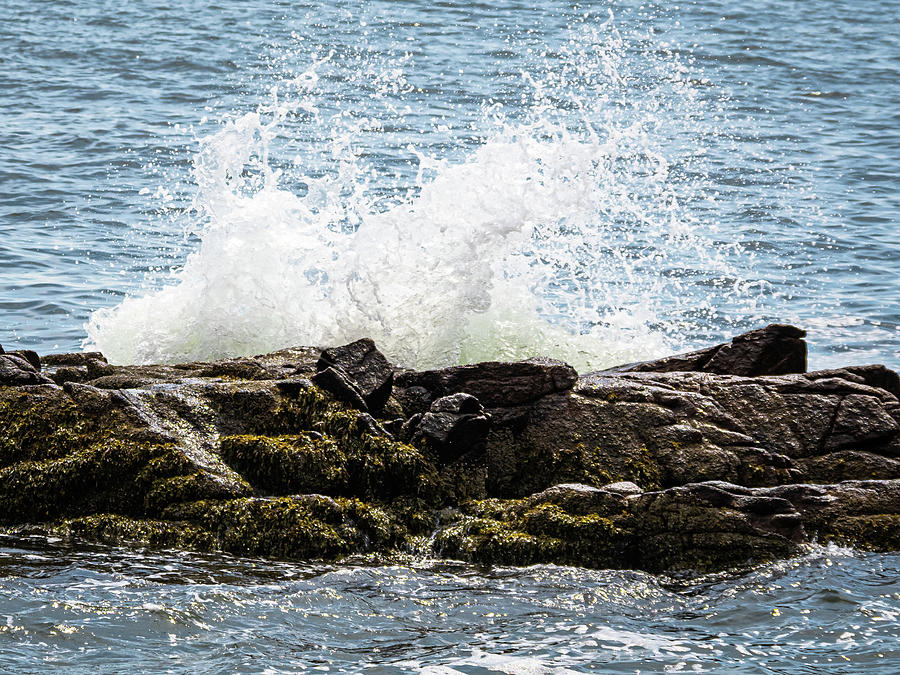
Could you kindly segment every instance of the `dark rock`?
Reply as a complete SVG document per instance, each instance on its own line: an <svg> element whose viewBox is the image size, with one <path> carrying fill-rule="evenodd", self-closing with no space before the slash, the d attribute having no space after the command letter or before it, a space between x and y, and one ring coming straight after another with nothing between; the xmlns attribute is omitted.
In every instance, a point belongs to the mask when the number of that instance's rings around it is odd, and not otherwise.
<svg viewBox="0 0 900 675"><path fill-rule="evenodd" d="M651 570L684 569L714 569L723 566L732 566L790 556L799 552L798 545L807 540L801 517L791 502L774 495L760 495L748 489L726 483L709 482L674 487L664 491L646 493L630 498L629 519L634 537L634 555L640 567Z"/></svg>
<svg viewBox="0 0 900 675"><path fill-rule="evenodd" d="M606 373L623 372L704 372L745 376L776 375L806 372L807 345L802 338L806 335L805 331L790 325L772 324L765 327L732 338L731 342L684 354L667 357L653 361L623 365L602 372Z"/></svg>
<svg viewBox="0 0 900 675"><path fill-rule="evenodd" d="M900 459L900 417L897 398L888 391L858 381L858 375L844 370L798 375L743 377L683 372L602 374L583 376L571 393L547 396L530 406L527 422L519 428L494 427L486 442L489 491L502 497L522 497L558 483L577 482L599 487L614 480L630 480L646 490L715 479L757 487L819 479L823 464L805 461L841 451L865 452L887 458ZM871 479L873 463L843 462L841 479ZM880 478L893 478L893 462L879 461Z"/></svg>
<svg viewBox="0 0 900 675"><path fill-rule="evenodd" d="M900 376L894 371L888 369L882 365L869 365L865 366L853 366L837 369L825 370L809 373L808 377L815 379L825 379L835 377L865 385L869 387L888 391L894 396L900 398Z"/></svg>
<svg viewBox="0 0 900 675"><path fill-rule="evenodd" d="M37 373L41 371L41 359L35 351L31 350L16 350L12 352L7 352L7 354L18 356L26 360L34 369Z"/></svg>
<svg viewBox="0 0 900 675"><path fill-rule="evenodd" d="M366 409L376 415L381 412L391 394L394 375L393 367L370 339L365 338L343 346L322 350L316 369L322 371L332 368L341 370L356 386L366 404Z"/></svg>
<svg viewBox="0 0 900 675"><path fill-rule="evenodd" d="M71 382L67 382L62 387L66 394L70 396L82 412L88 415L94 416L108 414L111 409L128 406L127 400L120 392L100 389L90 385Z"/></svg>
<svg viewBox="0 0 900 675"><path fill-rule="evenodd" d="M900 549L900 480L871 480L867 481L846 481L831 485L789 485L757 490L761 493L776 496L790 501L800 513L809 537L822 543L833 542L843 545L852 545L863 549L888 551Z"/></svg>
<svg viewBox="0 0 900 675"><path fill-rule="evenodd" d="M0 356L0 385L9 385L14 386L43 384L52 383L52 380L39 372L32 363L24 357L14 353L5 353Z"/></svg>
<svg viewBox="0 0 900 675"><path fill-rule="evenodd" d="M313 386L311 381L303 378L299 378L295 379L279 380L274 382L275 386L283 393L288 396L296 397L303 391L307 390Z"/></svg>
<svg viewBox="0 0 900 675"><path fill-rule="evenodd" d="M54 367L48 370L49 377L58 385L62 385L67 382L83 382L89 379L89 375L85 366L61 366L59 367Z"/></svg>
<svg viewBox="0 0 900 675"><path fill-rule="evenodd" d="M631 481L618 481L620 482L611 483L603 486L603 490L627 496L639 494L642 492L641 488Z"/></svg>
<svg viewBox="0 0 900 675"><path fill-rule="evenodd" d="M367 413L362 412L357 415L357 423L362 431L371 435L392 438L391 434L373 417Z"/></svg>
<svg viewBox="0 0 900 675"><path fill-rule="evenodd" d="M80 352L78 353L73 353L51 354L42 356L41 359L42 364L47 367L70 366L79 366L86 365L90 361L100 361L106 363L107 359L99 352Z"/></svg>
<svg viewBox="0 0 900 675"><path fill-rule="evenodd" d="M443 397L433 402L429 409L433 413L448 413L461 416L471 414L479 415L484 412L484 408L475 396L463 393L459 393Z"/></svg>
<svg viewBox="0 0 900 675"><path fill-rule="evenodd" d="M802 460L797 463L800 473L805 480L814 483L836 483L848 480L869 478L878 479L891 479L900 478L900 461L882 455L861 451L845 450Z"/></svg>
<svg viewBox="0 0 900 675"><path fill-rule="evenodd" d="M321 354L321 348L296 346L269 353L252 356L252 361L260 365L268 373L274 376L270 379L292 379L298 377L309 379L317 370L316 366ZM196 367L190 364L184 364L191 370Z"/></svg>
<svg viewBox="0 0 900 675"><path fill-rule="evenodd" d="M491 362L420 372L401 372L396 379L396 387L408 390L414 387L424 389L435 399L457 393L466 393L475 397L487 408L506 408L530 404L547 395L571 389L577 380L577 374L572 367L560 361L549 359L530 359L523 361L507 363L501 362Z"/></svg>
<svg viewBox="0 0 900 675"><path fill-rule="evenodd" d="M425 388L420 386L412 386L402 389L397 389L395 394L406 416L410 417L427 412L434 398L433 394Z"/></svg>
<svg viewBox="0 0 900 675"><path fill-rule="evenodd" d="M459 393L434 400L429 411L423 415L412 433L412 442L422 441L437 454L440 462L444 464L452 462L465 454L482 451L490 425L490 417L476 398L468 394Z"/></svg>
<svg viewBox="0 0 900 675"><path fill-rule="evenodd" d="M104 360L91 358L85 361L84 366L86 368L88 379L92 380L117 374L122 371L111 365Z"/></svg>
<svg viewBox="0 0 900 675"><path fill-rule="evenodd" d="M410 442L416 430L424 415L424 413L416 413L409 418L402 424L400 432L398 436L399 439L404 442Z"/></svg>
<svg viewBox="0 0 900 675"><path fill-rule="evenodd" d="M263 380L278 379L285 374L279 369L271 368L265 364L253 359L245 358L241 359L233 359L207 364L198 364L197 377L221 377L245 380Z"/></svg>
<svg viewBox="0 0 900 675"><path fill-rule="evenodd" d="M313 383L332 394L340 401L361 411L369 411L361 391L351 379L340 369L332 367L328 367L315 374L312 378Z"/></svg>
<svg viewBox="0 0 900 675"><path fill-rule="evenodd" d="M597 373L580 378L565 364L549 361L477 364L418 373L396 371L396 386L390 387L392 369L367 340L333 350L296 347L254 357L170 366L113 366L99 355L57 355L43 359L46 375L26 353L0 353L0 524L103 540L286 557L337 557L359 552L391 556L410 551L498 564L552 563L601 567L713 570L790 555L814 540L881 550L900 550L900 401L897 375L879 365L798 374L759 374L787 367L772 354L799 337L788 329L769 329L717 349L701 367L734 370L752 363L752 375L676 371Z"/></svg>
<svg viewBox="0 0 900 675"><path fill-rule="evenodd" d="M96 388L101 389L135 389L149 386L163 381L152 378L144 377L128 373L117 373L90 379L87 383ZM56 377L52 378L59 384L60 380ZM59 371L53 375L58 376Z"/></svg>
<svg viewBox="0 0 900 675"><path fill-rule="evenodd" d="M581 484L558 484L531 496L524 501L527 506L533 506L541 504L555 504L571 514L582 515L594 513L604 517L621 513L627 506L626 495L614 490L601 489Z"/></svg>
<svg viewBox="0 0 900 675"><path fill-rule="evenodd" d="M433 538L439 550L479 563L526 564L555 562L605 568L636 568L658 571L674 569L713 570L797 554L807 540L801 514L788 499L721 482L711 482L670 488L666 490L626 495L582 485L557 485L523 500L486 500L466 504L459 518L444 525Z"/></svg>
<svg viewBox="0 0 900 675"><path fill-rule="evenodd" d="M381 426L393 437L400 440L404 440L402 436L403 427L406 422L406 418L401 417L383 422Z"/></svg>

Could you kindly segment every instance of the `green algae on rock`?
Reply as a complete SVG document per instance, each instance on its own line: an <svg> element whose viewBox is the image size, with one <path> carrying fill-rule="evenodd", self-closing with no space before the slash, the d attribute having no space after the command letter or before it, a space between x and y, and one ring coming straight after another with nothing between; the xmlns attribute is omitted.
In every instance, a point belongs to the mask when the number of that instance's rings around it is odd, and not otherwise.
<svg viewBox="0 0 900 675"><path fill-rule="evenodd" d="M114 366L97 353L60 355L6 354L0 368L0 524L10 531L44 532L111 543L298 559L337 559L354 554L447 556L484 564L524 565L542 563L655 570L712 570L793 555L810 541L829 541L878 550L900 550L900 378L880 365L804 373L801 362L806 349L798 329L775 325L702 352L580 376L565 364L547 359L470 365L420 373L393 368L369 340L329 350L299 347L248 358L164 366Z"/></svg>

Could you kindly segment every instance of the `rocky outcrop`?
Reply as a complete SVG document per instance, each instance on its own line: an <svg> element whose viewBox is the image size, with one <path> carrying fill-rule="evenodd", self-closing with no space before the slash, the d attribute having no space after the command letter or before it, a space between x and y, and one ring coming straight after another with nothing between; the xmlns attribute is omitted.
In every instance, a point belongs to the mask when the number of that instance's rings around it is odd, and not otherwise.
<svg viewBox="0 0 900 675"><path fill-rule="evenodd" d="M576 484L558 485L522 500L489 500L467 503L453 522L439 531L437 542L441 554L491 564L559 563L600 567L639 568L654 571L678 569L715 569L797 554L809 540L855 545L884 550L897 550L900 534L900 481L850 481L832 485L793 485L774 488L749 488L718 481L694 483L659 491L621 493L614 485L598 488Z"/></svg>
<svg viewBox="0 0 900 675"><path fill-rule="evenodd" d="M567 391L572 388L579 377L572 367L562 362L551 359L531 359L512 363L488 362L421 372L404 371L396 379L397 387L407 393L401 399L407 413L424 412L432 400L457 393L464 393L474 396L487 408L512 408L529 405L549 394Z"/></svg>
<svg viewBox="0 0 900 675"><path fill-rule="evenodd" d="M829 371L822 373L751 378L693 373L627 373L619 375L597 374L581 378L571 394L544 398L532 407L528 422L519 429L495 429L487 443L488 481L493 491L506 497L521 496L539 489L545 475L559 482L599 482L619 475L650 489L707 480L723 480L753 487L807 481L828 481L897 477L900 455L897 397L888 390L863 384L853 372Z"/></svg>
<svg viewBox="0 0 900 675"><path fill-rule="evenodd" d="M553 563L655 570L717 569L791 555L812 541L828 541L881 550L900 550L900 378L881 365L804 373L802 330L772 325L694 354L579 376L566 364L548 359L485 363L421 372L394 368L369 339L326 350L302 347L246 358L168 366L113 366L97 353L44 356L24 352L0 353L0 524L10 531L42 531L106 541L291 558L338 558L352 553L432 555L503 564Z"/></svg>

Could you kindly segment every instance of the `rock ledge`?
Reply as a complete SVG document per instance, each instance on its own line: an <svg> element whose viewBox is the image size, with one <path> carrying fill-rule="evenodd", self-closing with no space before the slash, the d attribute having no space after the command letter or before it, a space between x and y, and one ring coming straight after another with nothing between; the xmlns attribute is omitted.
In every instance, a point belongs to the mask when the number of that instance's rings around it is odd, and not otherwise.
<svg viewBox="0 0 900 675"><path fill-rule="evenodd" d="M806 373L804 332L792 326L773 325L698 352L580 376L566 364L548 359L485 363L418 372L395 368L369 339L326 350L299 347L250 358L169 366L112 366L98 353L39 356L33 352L0 352L0 525L9 533L38 531L101 541L295 559L336 559L359 552L389 557L412 554L508 565L543 563L654 570L715 570L793 555L815 539L875 550L900 550L900 377L878 364Z"/></svg>

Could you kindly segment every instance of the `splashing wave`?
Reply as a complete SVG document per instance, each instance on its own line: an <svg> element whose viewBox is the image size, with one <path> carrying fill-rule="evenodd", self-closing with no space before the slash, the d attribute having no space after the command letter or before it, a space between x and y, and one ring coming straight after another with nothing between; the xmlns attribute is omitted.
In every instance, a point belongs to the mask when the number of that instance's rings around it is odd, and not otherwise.
<svg viewBox="0 0 900 675"><path fill-rule="evenodd" d="M696 120L701 103L689 69L673 54L646 43L638 49L619 34L611 20L599 27L579 27L578 36L520 80L532 101L525 115L504 117L499 105L484 105L485 133L479 145L460 158L435 158L411 148L417 160L416 174L404 196L387 204L372 197L369 166L353 148L353 132L334 119L315 123L333 125L333 171L304 171L302 159L289 177L269 158L279 137L291 133L285 120L298 110L314 111L319 68L340 68L326 57L291 82L305 94L240 115L224 122L217 132L201 140L194 171L198 189L193 211L200 246L163 286L94 313L87 327L88 343L119 363L171 362L254 354L296 344L338 344L369 335L396 363L419 368L480 360L550 354L585 370L659 354L679 343L679 332L715 313L715 287L740 295L729 261L736 249L714 241L690 206L703 201L702 138L711 132ZM654 67L636 71L640 58ZM287 185L305 184L305 190L291 191Z"/></svg>

